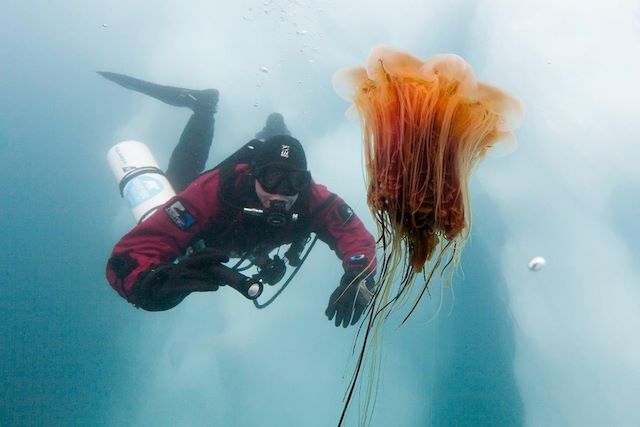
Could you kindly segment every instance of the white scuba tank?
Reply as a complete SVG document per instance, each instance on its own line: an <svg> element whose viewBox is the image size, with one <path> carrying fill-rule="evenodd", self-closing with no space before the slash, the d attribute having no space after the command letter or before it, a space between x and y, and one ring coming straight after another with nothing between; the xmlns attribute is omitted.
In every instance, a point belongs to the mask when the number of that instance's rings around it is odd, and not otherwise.
<svg viewBox="0 0 640 427"><path fill-rule="evenodd" d="M137 141L130 140L118 143L109 150L107 157L109 163L118 183L121 195L127 202L137 222L142 222L158 208L175 195L173 188L158 165L152 153L146 145Z"/></svg>

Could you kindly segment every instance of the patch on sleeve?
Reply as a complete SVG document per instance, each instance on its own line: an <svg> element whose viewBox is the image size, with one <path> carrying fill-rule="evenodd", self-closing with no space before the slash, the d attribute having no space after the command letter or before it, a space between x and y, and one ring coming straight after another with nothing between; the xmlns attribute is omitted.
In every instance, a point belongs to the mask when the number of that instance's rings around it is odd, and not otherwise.
<svg viewBox="0 0 640 427"><path fill-rule="evenodd" d="M338 213L340 217L344 224L348 223L353 217L354 213L351 207L345 203L342 203L338 208Z"/></svg>
<svg viewBox="0 0 640 427"><path fill-rule="evenodd" d="M163 209L173 223L179 228L184 231L188 230L192 226L197 222L193 215L189 212L179 200L177 200Z"/></svg>

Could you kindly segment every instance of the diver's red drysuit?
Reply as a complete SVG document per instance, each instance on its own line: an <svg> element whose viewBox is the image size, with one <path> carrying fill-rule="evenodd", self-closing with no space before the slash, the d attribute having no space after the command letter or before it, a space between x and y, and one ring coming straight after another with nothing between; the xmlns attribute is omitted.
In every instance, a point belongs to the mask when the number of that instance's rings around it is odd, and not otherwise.
<svg viewBox="0 0 640 427"><path fill-rule="evenodd" d="M106 278L119 295L136 305L135 286L140 274L158 265L172 262L184 253L189 246L202 239L208 247L218 249L234 257L259 247L268 251L281 245L290 243L313 232L333 249L346 267L351 257L362 255L372 261L371 270L375 272L375 241L361 221L341 198L330 192L327 188L312 181L309 190L301 193L290 211L300 213L299 220L291 222L282 228L272 228L263 221L243 213L242 207L261 207L254 188L254 178L250 175L248 164L235 165L232 175L227 177L219 168L204 173L179 195L170 200L147 219L128 232L116 245L107 264Z"/></svg>

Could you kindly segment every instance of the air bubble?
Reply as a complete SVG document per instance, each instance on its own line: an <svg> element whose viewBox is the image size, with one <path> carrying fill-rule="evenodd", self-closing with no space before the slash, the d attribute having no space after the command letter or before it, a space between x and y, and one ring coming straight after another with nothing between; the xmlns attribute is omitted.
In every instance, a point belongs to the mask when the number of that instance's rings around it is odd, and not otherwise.
<svg viewBox="0 0 640 427"><path fill-rule="evenodd" d="M542 257L541 256L537 256L533 258L528 262L528 268L532 271L538 271L542 269L545 265L546 264L546 260Z"/></svg>

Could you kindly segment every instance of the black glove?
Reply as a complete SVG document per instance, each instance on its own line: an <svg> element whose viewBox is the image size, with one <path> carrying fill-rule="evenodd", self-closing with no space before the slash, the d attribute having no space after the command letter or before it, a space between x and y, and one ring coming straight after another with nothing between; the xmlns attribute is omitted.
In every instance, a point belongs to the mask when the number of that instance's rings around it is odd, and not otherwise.
<svg viewBox="0 0 640 427"><path fill-rule="evenodd" d="M203 248L184 258L177 264L171 263L163 264L153 267L139 278L134 289L136 296L136 304L143 309L151 311L158 311L167 310L177 305L188 295L192 292L216 291L222 283L212 274L211 269L223 262L228 262L228 256L220 251L212 248Z"/></svg>
<svg viewBox="0 0 640 427"><path fill-rule="evenodd" d="M336 290L332 293L325 313L330 322L335 316L335 326L337 327L341 325L346 328L349 324L353 325L357 323L365 309L369 304L374 294L375 288L374 273L368 270L368 261L364 258L350 264L341 279L340 284Z"/></svg>

